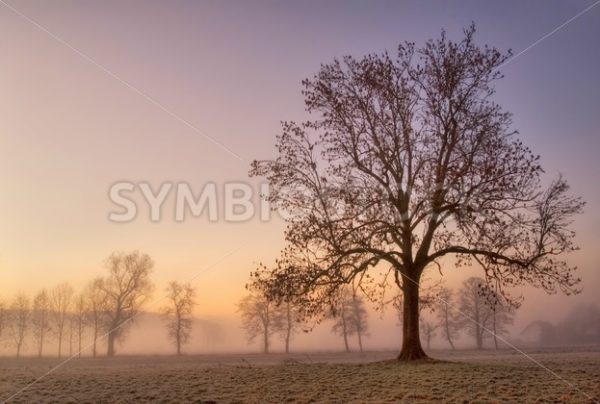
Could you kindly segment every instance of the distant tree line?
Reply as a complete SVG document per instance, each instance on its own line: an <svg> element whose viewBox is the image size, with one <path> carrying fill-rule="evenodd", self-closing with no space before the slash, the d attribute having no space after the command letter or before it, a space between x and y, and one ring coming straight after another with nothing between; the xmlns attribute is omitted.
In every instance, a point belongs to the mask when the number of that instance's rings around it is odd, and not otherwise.
<svg viewBox="0 0 600 404"><path fill-rule="evenodd" d="M251 343L260 338L262 342L262 353L269 353L272 337L278 335L285 344L285 353L290 353L290 343L294 335L299 331L309 332L311 327L306 323L306 319L302 313L302 302L287 301L277 304L269 299L259 291L251 289L251 293L242 298L238 304L238 311L241 316L243 329L245 329L248 343ZM368 335L368 314L363 298L359 295L357 290L352 288L341 289L333 298L330 310L322 316L333 321L332 331L343 339L345 351L350 352L349 337L356 336L360 352L363 351L363 337Z"/></svg>
<svg viewBox="0 0 600 404"><path fill-rule="evenodd" d="M457 291L438 285L427 288L422 294L419 304L420 310L430 314L421 316L420 325L420 338L429 351L433 338L437 336L447 342L451 349L456 349L455 343L461 333L473 338L476 349L482 349L489 339L497 350L508 333L508 328L514 321L516 307L495 291L482 278L472 277L464 281L461 288ZM242 327L246 330L248 342L252 343L259 337L262 341L262 353L269 353L272 336L279 335L285 340L285 353L289 352L290 337L299 329L307 328L303 322L301 302L292 303L288 302L278 305L254 289L237 304L242 318ZM363 337L368 335L368 313L364 299L355 287L349 286L340 290L331 299L330 310L321 317L333 321L332 329L333 333L342 337L346 352L351 352L349 338L356 335L359 351L363 351ZM403 316L402 299L400 294L394 301L401 323Z"/></svg>
<svg viewBox="0 0 600 404"><path fill-rule="evenodd" d="M293 337L300 329L301 325L297 312L297 307L290 302L285 302L279 305L274 304L258 293L253 293L242 298L238 305L238 312L241 312L242 325L246 332L248 342L252 342L260 338L263 353L269 353L270 349L272 336L279 335L285 345L285 352L290 353L290 344Z"/></svg>
<svg viewBox="0 0 600 404"><path fill-rule="evenodd" d="M69 283L61 283L49 290L44 288L32 297L20 292L8 303L0 301L0 338L5 344L14 348L16 357L20 357L27 342L32 343L38 357L43 357L48 350L48 341L53 340L56 344L56 354L60 359L65 353L65 344L67 344L69 356L81 356L85 348L91 348L92 357L98 356L98 344L101 337L106 337L106 356L114 356L116 352L116 344L124 339L127 331L144 305L152 295L154 287L150 277L155 262L146 254L135 251L129 253L117 252L110 255L106 261L107 275L91 280L78 294ZM171 282L166 289L166 305L161 310L164 316L169 337L175 346L177 354L181 354L182 347L190 338L195 291L191 285ZM84 346L84 337L90 338L89 346Z"/></svg>
<svg viewBox="0 0 600 404"><path fill-rule="evenodd" d="M571 310L560 320L555 323L547 321L535 320L528 324L520 333L520 338L525 338L528 342L536 345L547 346L571 344L585 345L588 344L596 345L600 343L600 308L595 304L580 304Z"/></svg>
<svg viewBox="0 0 600 404"><path fill-rule="evenodd" d="M482 349L484 340L488 338L492 339L496 349L498 349L498 339L508 333L508 326L513 324L514 320L514 307L505 300L503 296L498 294L494 291L480 278L469 278L464 282L460 297L460 309L467 332L474 338L478 349Z"/></svg>
<svg viewBox="0 0 600 404"><path fill-rule="evenodd" d="M502 295L493 290L482 278L471 277L464 281L460 289L455 291L447 287L434 287L422 301L420 306L422 310L428 310L433 316L422 316L420 321L421 339L425 342L426 348L430 349L431 340L436 336L446 341L451 349L456 349L455 342L462 332L472 338L477 349L483 349L485 340L491 340L495 348L499 348L500 343L508 333L508 326L513 324L516 307L505 299Z"/></svg>

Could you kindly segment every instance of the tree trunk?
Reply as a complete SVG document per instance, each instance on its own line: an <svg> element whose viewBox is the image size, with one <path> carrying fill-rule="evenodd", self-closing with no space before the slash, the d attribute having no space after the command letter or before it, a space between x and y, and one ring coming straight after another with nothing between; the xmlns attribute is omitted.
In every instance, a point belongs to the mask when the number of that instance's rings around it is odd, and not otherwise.
<svg viewBox="0 0 600 404"><path fill-rule="evenodd" d="M402 287L404 303L403 306L403 319L402 323L403 329L403 338L401 351L398 357L398 361L405 361L405 362L428 358L421 345L419 330L419 285L408 279L404 278Z"/></svg>
<svg viewBox="0 0 600 404"><path fill-rule="evenodd" d="M346 352L350 352L349 344L348 341L347 330L345 314L343 311L341 314L342 315L343 335L343 336L345 347Z"/></svg>
<svg viewBox="0 0 600 404"><path fill-rule="evenodd" d="M496 351L497 350L498 350L497 334L496 321L496 314L494 310L493 315L493 337Z"/></svg>
<svg viewBox="0 0 600 404"><path fill-rule="evenodd" d="M455 347L450 336L447 336L447 339L450 345L452 350L455 350Z"/></svg>
<svg viewBox="0 0 600 404"><path fill-rule="evenodd" d="M80 328L78 332L78 357L81 358L82 354L82 327L80 323Z"/></svg>
<svg viewBox="0 0 600 404"><path fill-rule="evenodd" d="M269 352L269 338L268 334L269 332L268 327L265 327L264 334L264 340L263 353L268 354Z"/></svg>
<svg viewBox="0 0 600 404"><path fill-rule="evenodd" d="M289 352L289 345L291 336L292 328L292 322L291 309L291 305L288 301L287 304L286 308L287 320L287 326L285 342L285 353L288 354Z"/></svg>
<svg viewBox="0 0 600 404"><path fill-rule="evenodd" d="M359 349L361 353L363 352L362 337L360 329L358 330L357 331L357 340L358 338Z"/></svg>
<svg viewBox="0 0 600 404"><path fill-rule="evenodd" d="M445 319L446 337L450 345L452 350L455 350L455 347L452 341L450 331L448 315L446 312Z"/></svg>
<svg viewBox="0 0 600 404"><path fill-rule="evenodd" d="M115 355L115 350L114 348L116 335L114 329L113 329L108 332L107 348L107 357L111 357Z"/></svg>
<svg viewBox="0 0 600 404"><path fill-rule="evenodd" d="M345 347L345 351L348 352L350 352L350 350L347 335L345 331L344 331L343 335Z"/></svg>
<svg viewBox="0 0 600 404"><path fill-rule="evenodd" d="M40 339L38 349L38 357L41 358L42 356L43 351L44 333L43 324L42 327L40 329Z"/></svg>
<svg viewBox="0 0 600 404"><path fill-rule="evenodd" d="M452 350L455 350L455 347L452 341L450 329L450 322L448 310L449 310L447 303L445 306L444 317L444 324L446 336L448 342L451 347Z"/></svg>
<svg viewBox="0 0 600 404"><path fill-rule="evenodd" d="M72 320L70 324L69 339L69 354L70 358L72 356L73 348L73 327Z"/></svg>
<svg viewBox="0 0 600 404"><path fill-rule="evenodd" d="M58 358L61 358L62 352L62 339L63 334L62 330L59 330L58 337Z"/></svg>
<svg viewBox="0 0 600 404"><path fill-rule="evenodd" d="M474 318L475 326L475 333L476 343L477 349L482 349L483 347L483 332L481 328L481 324L479 308L479 304L476 300L475 303L475 320Z"/></svg>
<svg viewBox="0 0 600 404"><path fill-rule="evenodd" d="M98 331L98 327L96 323L94 326L93 345L93 357L95 358L97 355L97 343Z"/></svg>
<svg viewBox="0 0 600 404"><path fill-rule="evenodd" d="M180 356L181 354L181 341L182 337L181 335L182 329L181 318L181 314L178 309L177 312L177 324L176 337L176 341L177 355Z"/></svg>

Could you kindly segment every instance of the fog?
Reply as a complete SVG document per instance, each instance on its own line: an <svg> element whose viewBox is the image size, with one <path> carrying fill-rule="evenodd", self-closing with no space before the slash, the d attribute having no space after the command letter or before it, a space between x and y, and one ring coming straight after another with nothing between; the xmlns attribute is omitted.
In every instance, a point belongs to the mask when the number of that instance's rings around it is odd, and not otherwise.
<svg viewBox="0 0 600 404"><path fill-rule="evenodd" d="M535 306L535 302L527 303L516 313L514 325L509 326L509 333L501 338L501 349L553 346L570 346L600 344L600 310L595 302L574 299L572 305L561 307L566 314L552 316L552 310L548 310L545 317L522 315L529 306ZM239 318L235 316L195 316L190 340L183 348L183 354L248 354L261 352L260 338L249 344ZM175 351L172 340L168 337L164 316L150 312L141 312L136 317L117 346L117 355L172 355ZM370 310L368 335L362 339L365 351L398 351L401 344L401 330L395 309L390 306L381 313ZM334 335L331 330L332 320L325 320L320 323L307 326L306 331L297 333L292 340L291 353L329 352L344 351L344 344L341 336ZM71 343L68 332L63 342L63 357L78 356L76 336ZM475 349L474 340L462 330L455 344L457 349ZM44 357L56 357L56 339L50 334L44 347ZM449 349L448 343L437 332L432 341L431 350ZM37 355L36 348L29 333L22 351L23 356ZM275 334L271 339L271 353L283 352L284 344L281 337ZM14 350L10 340L2 339L0 356L14 356ZM81 351L83 356L91 356L91 334L85 332ZM99 357L106 354L106 337L100 336L98 347ZM485 341L484 349L493 349L490 333L486 333L488 337ZM351 350L358 351L356 337L350 338ZM435 320L432 314L425 312L423 318ZM535 312L535 307L529 307L529 311Z"/></svg>

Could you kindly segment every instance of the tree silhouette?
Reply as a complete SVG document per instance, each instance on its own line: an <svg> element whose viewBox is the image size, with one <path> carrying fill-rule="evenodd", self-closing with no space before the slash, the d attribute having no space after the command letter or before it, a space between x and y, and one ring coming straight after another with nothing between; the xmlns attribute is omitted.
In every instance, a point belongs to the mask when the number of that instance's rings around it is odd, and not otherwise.
<svg viewBox="0 0 600 404"><path fill-rule="evenodd" d="M293 336L300 328L301 326L300 318L296 306L291 302L287 301L280 304L276 309L276 313L277 319L274 323L278 323L279 328L279 332L285 344L285 353L290 353L290 343Z"/></svg>
<svg viewBox="0 0 600 404"><path fill-rule="evenodd" d="M115 356L115 343L118 339L123 337L125 331L144 303L150 296L153 290L153 285L150 279L150 274L154 264L149 255L134 251L130 253L118 252L111 254L107 260L107 266L109 274L99 285L105 296L105 326L108 338L107 345L107 356Z"/></svg>
<svg viewBox="0 0 600 404"><path fill-rule="evenodd" d="M42 357L44 344L47 334L51 329L50 314L51 316L51 304L50 297L46 289L44 289L37 294L36 294L33 300L32 319L33 333L35 341L37 345L38 357Z"/></svg>
<svg viewBox="0 0 600 404"><path fill-rule="evenodd" d="M353 309L350 294L347 289L342 289L340 296L335 305L333 305L330 316L335 321L332 327L332 331L337 335L342 336L344 343L345 351L350 353L349 337L355 333L351 319Z"/></svg>
<svg viewBox="0 0 600 404"><path fill-rule="evenodd" d="M435 308L437 319L437 325L440 330L442 336L449 344L453 351L455 347L453 342L456 338L458 333L460 321L454 305L454 293L451 288L442 287L438 295L438 299Z"/></svg>
<svg viewBox="0 0 600 404"><path fill-rule="evenodd" d="M420 319L420 325L422 332L422 334L426 342L426 349L429 351L432 338L436 336L436 331L439 327L439 325L425 319L422 316Z"/></svg>
<svg viewBox="0 0 600 404"><path fill-rule="evenodd" d="M92 356L97 357L97 344L98 336L104 322L107 310L106 297L103 286L104 279L100 278L96 278L88 283L83 293L86 301L87 315L87 322L91 325L92 331Z"/></svg>
<svg viewBox="0 0 600 404"><path fill-rule="evenodd" d="M363 353L363 348L362 337L368 334L368 313L365 307L363 298L359 296L356 290L351 291L347 288L342 290L338 302L333 307L331 317L335 320L332 329L334 333L343 337L346 352L350 352L349 339L350 336L357 335L359 350Z"/></svg>
<svg viewBox="0 0 600 404"><path fill-rule="evenodd" d="M511 115L492 101L495 81L502 77L498 69L511 57L491 47L478 47L474 42L475 27L471 26L459 42L450 41L445 34L417 49L413 43L400 44L395 57L387 53L356 58L350 56L323 65L312 79L303 80L303 95L311 120L300 124L285 122L277 141L277 158L253 162L250 175L266 177L271 189L266 197L273 207L287 212L286 245L274 268L260 267L252 274L255 282L263 284L268 298L278 301L302 296L306 315L320 314L336 292L382 262L393 267L395 281L403 295L402 348L398 359L406 361L426 358L419 339L419 284L424 270L448 256L455 256L457 265L476 264L484 268L485 280L506 295L505 286L528 284L549 291L577 292L574 269L559 257L576 249L570 227L572 216L582 211L582 200L569 196L567 183L561 176L544 189L538 157L520 142L511 127Z"/></svg>
<svg viewBox="0 0 600 404"><path fill-rule="evenodd" d="M74 329L77 339L77 356L81 358L82 352L82 346L83 336L89 320L88 306L87 303L88 303L87 298L84 293L80 293L75 296L74 300L72 318L73 329Z"/></svg>
<svg viewBox="0 0 600 404"><path fill-rule="evenodd" d="M494 343L495 349L499 349L498 337L503 336L508 334L508 326L514 324L514 317L516 309L512 306L499 295L494 295L494 300L490 303L491 317L491 328L493 333L492 336Z"/></svg>
<svg viewBox="0 0 600 404"><path fill-rule="evenodd" d="M50 296L51 300L53 319L53 330L56 336L58 344L58 357L62 357L62 349L63 339L65 332L65 328L69 319L69 311L71 307L72 299L74 292L73 288L67 283L61 283L52 289Z"/></svg>
<svg viewBox="0 0 600 404"><path fill-rule="evenodd" d="M503 300L501 296L491 289L484 279L476 277L471 277L463 282L463 286L460 291L460 310L462 318L460 323L470 336L474 337L477 349L482 349L485 337L492 337L497 349L497 336L506 333L506 325L512 323L512 314L513 310L507 301Z"/></svg>
<svg viewBox="0 0 600 404"><path fill-rule="evenodd" d="M486 302L486 298L483 292L485 288L484 282L481 278L471 277L463 282L463 286L460 292L460 310L463 317L461 323L462 327L466 330L467 334L474 337L477 349L482 349L483 345L483 339L485 331L489 326L489 320L491 316L491 312Z"/></svg>
<svg viewBox="0 0 600 404"><path fill-rule="evenodd" d="M193 317L192 313L195 302L194 300L196 292L190 283L182 284L174 281L169 283L166 289L167 297L170 304L163 309L163 313L167 318L167 324L168 334L175 344L177 355L181 355L181 349L182 345L188 342L191 334Z"/></svg>
<svg viewBox="0 0 600 404"><path fill-rule="evenodd" d="M7 317L6 305L5 305L4 301L0 300L0 336L2 336L4 332L6 327Z"/></svg>
<svg viewBox="0 0 600 404"><path fill-rule="evenodd" d="M277 308L275 304L271 302L262 295L255 292L244 297L238 304L238 310L241 314L242 322L242 326L245 330L249 344L252 343L258 336L262 336L263 348L263 353L269 353L270 345L270 339L272 335L281 330L280 317L277 312Z"/></svg>
<svg viewBox="0 0 600 404"><path fill-rule="evenodd" d="M358 291L356 289L352 289L351 306L352 308L350 320L353 328L356 334L360 352L363 352L363 337L368 335L368 312L365 306L364 299L358 295Z"/></svg>
<svg viewBox="0 0 600 404"><path fill-rule="evenodd" d="M10 307L10 310L8 326L8 333L16 349L16 358L20 358L21 351L24 346L26 336L30 321L30 315L31 315L29 298L24 293L19 293L14 298Z"/></svg>

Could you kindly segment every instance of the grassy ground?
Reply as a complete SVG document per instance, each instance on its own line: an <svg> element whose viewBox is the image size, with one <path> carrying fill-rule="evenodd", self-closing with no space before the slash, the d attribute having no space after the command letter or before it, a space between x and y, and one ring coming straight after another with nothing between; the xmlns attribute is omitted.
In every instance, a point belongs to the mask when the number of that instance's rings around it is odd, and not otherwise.
<svg viewBox="0 0 600 404"><path fill-rule="evenodd" d="M168 357L129 357L106 359L75 359L40 380L14 397L11 402L166 402L368 402L397 402L416 403L439 402L465 403L504 402L552 402L589 403L600 398L600 352L593 350L573 351L547 350L527 353L530 357L541 363L546 369L515 352L432 352L446 362L402 365L389 360L395 354L388 352L357 354L237 355ZM0 400L4 400L51 369L59 362L55 359L19 359L0 359Z"/></svg>

